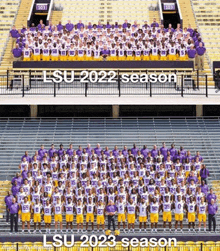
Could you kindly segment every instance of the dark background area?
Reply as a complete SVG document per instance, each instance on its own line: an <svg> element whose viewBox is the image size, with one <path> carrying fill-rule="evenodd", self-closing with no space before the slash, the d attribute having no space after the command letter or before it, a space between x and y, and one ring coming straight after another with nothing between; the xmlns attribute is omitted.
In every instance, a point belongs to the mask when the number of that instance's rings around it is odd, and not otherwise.
<svg viewBox="0 0 220 251"><path fill-rule="evenodd" d="M196 116L196 105L119 105L119 117L142 117L173 116L177 117ZM112 117L112 105L38 105L38 117ZM0 105L0 117L30 117L30 106L26 105ZM203 116L220 116L220 105L203 105Z"/></svg>

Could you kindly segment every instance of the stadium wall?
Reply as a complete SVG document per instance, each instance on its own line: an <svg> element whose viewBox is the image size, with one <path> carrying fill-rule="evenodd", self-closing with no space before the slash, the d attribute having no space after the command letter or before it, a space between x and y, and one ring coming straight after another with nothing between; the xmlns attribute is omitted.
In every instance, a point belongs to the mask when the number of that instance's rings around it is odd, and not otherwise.
<svg viewBox="0 0 220 251"><path fill-rule="evenodd" d="M176 117L187 117L191 116L195 117L208 116L220 116L220 105L178 105L174 106L168 105L164 106L160 105L37 105L0 105L0 117L111 117L115 118L120 117L155 117L159 116Z"/></svg>

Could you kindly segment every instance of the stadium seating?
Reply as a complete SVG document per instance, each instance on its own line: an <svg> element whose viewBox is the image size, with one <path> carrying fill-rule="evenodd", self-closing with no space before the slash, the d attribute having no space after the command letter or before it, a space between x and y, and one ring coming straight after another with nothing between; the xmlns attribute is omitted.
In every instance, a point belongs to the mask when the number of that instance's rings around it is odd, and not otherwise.
<svg viewBox="0 0 220 251"><path fill-rule="evenodd" d="M5 36L5 42L0 46L1 50L3 48L4 50L1 59L1 51L0 54L0 63L1 61L0 68L0 75L5 73L7 69L11 69L12 67L12 54L11 56L12 40L7 38L9 38L9 32L13 23L14 23L17 29L21 29L24 24L26 27L30 8L32 1L26 0L6 0L0 2L0 7L2 4L6 11L8 11L9 8L13 9L13 15L9 16L8 13L6 14L0 14L1 20L5 20L3 21L5 22L1 21L0 27L3 26L3 29L7 27L7 30L3 30L5 35L1 35L0 39L4 36ZM7 18L2 19L1 15L3 15ZM11 20L10 22L8 21Z"/></svg>
<svg viewBox="0 0 220 251"><path fill-rule="evenodd" d="M18 165L25 150L29 150L29 155L33 155L35 150L39 149L40 144L44 144L46 149L50 149L50 144L54 143L56 147L61 143L66 148L71 141L75 150L80 145L85 146L89 142L94 147L98 141L102 147L108 145L111 150L117 144L119 149L126 145L130 148L134 142L140 147L147 143L148 148L152 149L152 144L156 144L159 148L162 142L166 140L167 146L174 142L178 148L182 144L185 149L189 149L194 154L196 150L199 150L204 159L204 162L209 170L211 175L209 185L212 185L218 196L220 194L217 191L220 178L218 168L220 159L218 154L220 150L219 138L220 134L219 123L220 119L187 119L183 120L179 119L120 119L116 120L110 119L81 119L77 118L73 119L1 119L0 126L0 139L2 148L0 152L0 165L1 175L0 179L6 179L10 180L18 169ZM1 197L2 201L9 186L7 182L7 186L0 185ZM7 231L4 227L4 220L0 220L0 231ZM220 220L218 215L217 219L219 224Z"/></svg>
<svg viewBox="0 0 220 251"><path fill-rule="evenodd" d="M5 48L6 48L9 36L9 32L14 22L14 20L16 17L17 12L20 2L19 0L1 0L0 3L0 17L1 21L0 26L0 62L2 58L4 53Z"/></svg>
<svg viewBox="0 0 220 251"><path fill-rule="evenodd" d="M171 247L167 246L166 248L158 247L152 248L154 247L137 247L135 248L131 246L127 247L122 247L122 242L117 240L115 248L105 248L101 247L93 248L86 248L80 247L81 243L81 242L77 241L73 247L69 248L62 247L58 248L55 249L58 251L67 251L65 250L74 251L78 251L76 250L85 251L91 251L92 249L96 251L103 251L107 250L111 251L115 250L120 251L125 251L129 250L136 251L150 251L148 250L157 251L162 251L166 250L171 251L197 251L201 250L201 243L202 243L202 250L207 251L219 251L220 249L220 245L219 241L214 242L200 242L200 243L191 241L191 243L186 242L182 241L178 241L176 247ZM23 242L3 242L5 243L0 243L0 250L3 251L10 250L8 249L15 251L18 244L18 250L27 250L35 251L40 250L44 251L48 250L49 251L54 249L52 248L43 248L43 243L41 242L32 242L34 243L28 242L26 245L26 242L22 243ZM49 242L47 242L47 244L52 244Z"/></svg>
<svg viewBox="0 0 220 251"><path fill-rule="evenodd" d="M194 12L194 8L193 1L189 0L179 0L180 7L182 15L183 21L183 27L188 27L189 23L191 26L192 27L200 27L194 14L197 14ZM211 63L209 59L209 47L207 47L207 43L205 42L208 42L209 38L208 33L207 36L203 36L203 31L202 33L202 38L205 44L205 46L207 49L208 55L206 54L204 61L204 72L208 75L208 79L209 85L214 85L212 73L212 67ZM200 28L200 32L201 32L201 28ZM191 6L190 8L188 7Z"/></svg>
<svg viewBox="0 0 220 251"><path fill-rule="evenodd" d="M220 54L220 49L219 36L218 36L220 29L220 21L219 16L220 6L220 2L217 0L209 0L211 1L203 0L191 0L193 11L196 19L196 23L198 27L204 42L207 49L208 61L208 62L211 68L212 66L212 62L216 60L219 60Z"/></svg>

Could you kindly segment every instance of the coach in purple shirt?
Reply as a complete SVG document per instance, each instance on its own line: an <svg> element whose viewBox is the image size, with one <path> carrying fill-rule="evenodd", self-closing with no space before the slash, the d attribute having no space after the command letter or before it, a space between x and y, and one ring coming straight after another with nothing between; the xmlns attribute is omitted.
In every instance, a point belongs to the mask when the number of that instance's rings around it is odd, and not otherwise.
<svg viewBox="0 0 220 251"><path fill-rule="evenodd" d="M13 228L15 224L15 229L14 227L16 234L18 231L18 215L19 207L18 203L17 203L15 198L13 198L12 201L12 203L9 208L10 216L10 226L11 224L10 230L10 234L14 233L13 232Z"/></svg>
<svg viewBox="0 0 220 251"><path fill-rule="evenodd" d="M81 156L83 151L82 146L79 146L77 150L76 149L76 154L79 156Z"/></svg>
<svg viewBox="0 0 220 251"><path fill-rule="evenodd" d="M6 221L8 224L9 220L9 212L10 214L9 210L10 211L9 209L12 204L12 199L14 198L11 191L8 191L8 193L4 200L6 205Z"/></svg>
<svg viewBox="0 0 220 251"><path fill-rule="evenodd" d="M92 150L94 149L90 146L92 145L88 143L87 146L86 151L90 157L92 154Z"/></svg>
<svg viewBox="0 0 220 251"><path fill-rule="evenodd" d="M214 199L211 199L211 203L209 204L208 205L208 216L209 230L211 233L211 226L213 222L213 230L215 233L216 229L216 218L215 214L216 215L218 211L218 207L217 204L216 204Z"/></svg>
<svg viewBox="0 0 220 251"><path fill-rule="evenodd" d="M113 231L115 231L115 215L117 212L117 208L114 204L112 200L111 202L110 200L109 205L106 206L106 214L108 217L108 230L112 229L111 228L111 222L113 226Z"/></svg>
<svg viewBox="0 0 220 251"><path fill-rule="evenodd" d="M65 27L67 31L72 31L74 27L74 26L69 19L68 22Z"/></svg>
<svg viewBox="0 0 220 251"><path fill-rule="evenodd" d="M112 152L114 157L117 157L119 154L118 148L117 145L116 145L113 150Z"/></svg>
<svg viewBox="0 0 220 251"><path fill-rule="evenodd" d="M212 198L216 203L217 197L213 191L212 187L210 190L210 192L206 197L207 200L210 205Z"/></svg>
<svg viewBox="0 0 220 251"><path fill-rule="evenodd" d="M40 28L45 27L44 22L43 24L43 20L40 20L39 24L37 25L38 29L42 29Z"/></svg>
<svg viewBox="0 0 220 251"><path fill-rule="evenodd" d="M84 29L84 25L80 19L78 24L77 22L77 29L81 29L83 27Z"/></svg>
<svg viewBox="0 0 220 251"><path fill-rule="evenodd" d="M205 179L207 179L209 175L209 171L203 163L202 165L202 169L201 167L200 174L201 180L204 180L207 185L207 180Z"/></svg>
<svg viewBox="0 0 220 251"><path fill-rule="evenodd" d="M187 153L183 146L180 146L180 151L181 155L185 158L185 157Z"/></svg>
<svg viewBox="0 0 220 251"><path fill-rule="evenodd" d="M171 148L169 150L171 156L173 157L177 154L177 150L175 149L175 145L173 144L171 144Z"/></svg>
<svg viewBox="0 0 220 251"><path fill-rule="evenodd" d="M128 152L127 145L126 147L125 145L123 151L122 149L122 153L126 158L128 154Z"/></svg>
<svg viewBox="0 0 220 251"><path fill-rule="evenodd" d="M63 30L63 24L62 26L61 21L59 21L59 24L57 26L57 30L59 31Z"/></svg>
<svg viewBox="0 0 220 251"><path fill-rule="evenodd" d="M12 38L12 45L11 49L13 49L15 47L18 33L18 31L14 25L10 31L10 35Z"/></svg>
<svg viewBox="0 0 220 251"><path fill-rule="evenodd" d="M97 148L94 148L95 155L96 153L98 157L99 156L101 155L102 147L101 149L99 142L96 147Z"/></svg>
<svg viewBox="0 0 220 251"><path fill-rule="evenodd" d="M187 51L189 60L193 61L195 65L195 63L196 51L194 47L194 45L191 45L190 49Z"/></svg>
<svg viewBox="0 0 220 251"><path fill-rule="evenodd" d="M44 145L41 145L41 147L38 151L39 156L42 158L43 157L46 152L47 154L47 151L44 147Z"/></svg>
<svg viewBox="0 0 220 251"><path fill-rule="evenodd" d="M55 154L54 153L58 152L57 151L54 146L54 144L51 144L51 147L48 152L50 158L53 158L51 157Z"/></svg>
<svg viewBox="0 0 220 251"><path fill-rule="evenodd" d="M139 150L136 145L137 144L133 144L133 149L132 147L131 152L135 157L137 154L137 153Z"/></svg>
<svg viewBox="0 0 220 251"><path fill-rule="evenodd" d="M159 27L159 25L156 21L156 17L155 19L154 17L153 22L151 25L151 27Z"/></svg>
<svg viewBox="0 0 220 251"><path fill-rule="evenodd" d="M147 157L149 150L147 147L147 145L144 145L142 149L141 148L141 153L144 157L145 159Z"/></svg>
<svg viewBox="0 0 220 251"><path fill-rule="evenodd" d="M151 151L151 155L154 159L158 154L158 150L156 145L154 145L152 150Z"/></svg>
<svg viewBox="0 0 220 251"><path fill-rule="evenodd" d="M128 20L125 20L125 21L122 26L124 29L127 28L128 24Z"/></svg>
<svg viewBox="0 0 220 251"><path fill-rule="evenodd" d="M25 154L22 156L21 161L23 161L23 158L27 158L26 159L30 164L31 160L31 158L28 154L28 151L25 151Z"/></svg>
<svg viewBox="0 0 220 251"><path fill-rule="evenodd" d="M166 159L167 158L167 154L168 150L166 146L165 142L163 142L162 147L160 149L161 154L165 157L163 158Z"/></svg>
<svg viewBox="0 0 220 251"><path fill-rule="evenodd" d="M207 195L209 187L208 189L208 185L206 185L204 180L202 180L201 182L200 189L201 187L201 192L205 194L206 195Z"/></svg>
<svg viewBox="0 0 220 251"><path fill-rule="evenodd" d="M16 195L19 191L20 187L17 183L17 181L15 181L13 187L12 185L11 189L13 196L17 196Z"/></svg>
<svg viewBox="0 0 220 251"><path fill-rule="evenodd" d="M204 55L206 51L206 48L204 47L202 41L201 43L200 41L199 46L196 47L197 55L197 69L200 70L204 70Z"/></svg>
<svg viewBox="0 0 220 251"><path fill-rule="evenodd" d="M16 180L18 185L20 186L22 183L22 178L20 173L16 173L16 176L13 178L11 183L12 183L13 185Z"/></svg>
<svg viewBox="0 0 220 251"><path fill-rule="evenodd" d="M203 161L203 157L201 156L199 151L197 151L195 156L194 159L195 161L197 157L198 159L199 157L199 161L202 162Z"/></svg>
<svg viewBox="0 0 220 251"><path fill-rule="evenodd" d="M71 143L69 146L69 150L68 148L66 152L69 156L72 156L74 151L73 146Z"/></svg>
<svg viewBox="0 0 220 251"><path fill-rule="evenodd" d="M19 44L16 44L16 47L12 50L13 58L14 61L17 61L21 60L22 54L22 50L19 46Z"/></svg>
<svg viewBox="0 0 220 251"><path fill-rule="evenodd" d="M104 152L104 153L108 158L110 156L110 152L108 146L106 146Z"/></svg>
<svg viewBox="0 0 220 251"><path fill-rule="evenodd" d="M190 151L187 151L187 153L185 157L185 161L187 158L189 161L190 163L191 161L194 157L192 156L191 155Z"/></svg>
<svg viewBox="0 0 220 251"><path fill-rule="evenodd" d="M59 156L62 156L65 150L63 147L63 144L60 144L60 147L58 151L57 152Z"/></svg>

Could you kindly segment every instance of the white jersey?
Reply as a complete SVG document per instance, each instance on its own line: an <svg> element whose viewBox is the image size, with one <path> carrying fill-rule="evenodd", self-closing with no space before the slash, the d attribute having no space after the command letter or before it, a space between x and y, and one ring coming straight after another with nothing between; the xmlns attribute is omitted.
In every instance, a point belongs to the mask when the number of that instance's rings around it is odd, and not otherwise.
<svg viewBox="0 0 220 251"><path fill-rule="evenodd" d="M184 209L184 202L182 201L177 201L175 204L175 213L178 214L182 214Z"/></svg>
<svg viewBox="0 0 220 251"><path fill-rule="evenodd" d="M188 203L188 212L190 213L194 213L195 211L195 209L196 203L194 202L190 203Z"/></svg>
<svg viewBox="0 0 220 251"><path fill-rule="evenodd" d="M163 211L166 212L171 212L171 203L169 202L163 202Z"/></svg>
<svg viewBox="0 0 220 251"><path fill-rule="evenodd" d="M94 213L94 204L88 204L86 205L87 213L91 213L89 214Z"/></svg>
<svg viewBox="0 0 220 251"><path fill-rule="evenodd" d="M82 215L83 213L84 206L82 205L78 206L76 206L76 214L78 215Z"/></svg>
<svg viewBox="0 0 220 251"><path fill-rule="evenodd" d="M48 207L46 204L44 207L44 215L47 216L51 216L52 211L52 207L49 203Z"/></svg>
<svg viewBox="0 0 220 251"><path fill-rule="evenodd" d="M30 206L31 206L29 202L25 203L23 202L21 205L21 209L22 213L29 213L30 211Z"/></svg>
<svg viewBox="0 0 220 251"><path fill-rule="evenodd" d="M35 203L37 199L40 200L40 196L41 196L40 192L35 193L37 192L33 192L32 195L32 202Z"/></svg>
<svg viewBox="0 0 220 251"><path fill-rule="evenodd" d="M146 211L147 207L147 203L142 204L144 203L140 203L139 206L139 216L144 217L148 216L147 215L147 211L146 213L147 209Z"/></svg>
<svg viewBox="0 0 220 251"><path fill-rule="evenodd" d="M52 194L52 189L53 187L51 183L47 184L45 184L44 187L44 191L48 193L48 194Z"/></svg>
<svg viewBox="0 0 220 251"><path fill-rule="evenodd" d="M57 198L61 199L61 195L58 191L58 193L54 193L53 196L53 204L56 205L57 203Z"/></svg>
<svg viewBox="0 0 220 251"><path fill-rule="evenodd" d="M23 202L24 197L26 196L25 192L21 193L20 191L18 194L17 192L17 201L19 204Z"/></svg>
<svg viewBox="0 0 220 251"><path fill-rule="evenodd" d="M125 209L126 205L125 202L120 203L119 201L117 204L118 215L119 214L124 214L125 213Z"/></svg>
<svg viewBox="0 0 220 251"><path fill-rule="evenodd" d="M42 207L42 205L40 204L36 204L33 206L34 214L40 214Z"/></svg>
<svg viewBox="0 0 220 251"><path fill-rule="evenodd" d="M62 214L62 204L60 203L58 204L56 204L54 208L55 208L55 215Z"/></svg>
<svg viewBox="0 0 220 251"><path fill-rule="evenodd" d="M23 190L27 196L28 195L30 194L30 185L29 184L25 185L25 184L21 187L23 187Z"/></svg>
<svg viewBox="0 0 220 251"><path fill-rule="evenodd" d="M68 215L72 215L73 213L73 208L74 206L72 202L69 204L68 202L65 206L67 216Z"/></svg>
<svg viewBox="0 0 220 251"><path fill-rule="evenodd" d="M157 203L151 203L150 208L150 212L153 213L158 213L159 211L159 204Z"/></svg>
<svg viewBox="0 0 220 251"><path fill-rule="evenodd" d="M31 50L28 48L29 49L25 48L24 47L23 52L24 58L30 58L30 56Z"/></svg>
<svg viewBox="0 0 220 251"><path fill-rule="evenodd" d="M103 205L100 206L99 204L97 207L97 215L100 216L104 215L104 212L105 206Z"/></svg>
<svg viewBox="0 0 220 251"><path fill-rule="evenodd" d="M135 214L136 205L135 204L131 204L129 203L128 202L127 207L128 214Z"/></svg>
<svg viewBox="0 0 220 251"><path fill-rule="evenodd" d="M201 203L198 205L199 209L199 214L206 214L206 210L207 204L205 203Z"/></svg>

